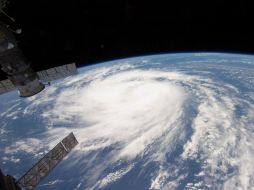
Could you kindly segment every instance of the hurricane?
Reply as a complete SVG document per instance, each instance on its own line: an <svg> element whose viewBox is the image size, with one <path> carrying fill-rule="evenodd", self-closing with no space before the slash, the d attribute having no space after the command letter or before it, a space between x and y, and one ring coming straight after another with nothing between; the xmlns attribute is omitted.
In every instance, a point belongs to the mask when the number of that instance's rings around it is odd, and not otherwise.
<svg viewBox="0 0 254 190"><path fill-rule="evenodd" d="M66 187L70 189L166 189L248 189L254 188L254 77L254 60L252 56L238 57L240 55L220 54L196 54L158 55L119 60L93 66L80 68L80 74L54 83L38 95L25 99L15 99L9 102L9 109L0 112L1 124L1 149L2 161L12 160L13 164L24 162L28 155L32 155L31 159L35 161L58 142L60 138L72 131L79 141L78 145L54 174L58 178L45 181L37 189L54 189ZM14 123L22 120L26 118L23 122L25 134L22 138L15 131ZM13 133L17 137L10 142L6 139ZM32 123L38 122L33 126L26 127L29 122L29 117ZM19 168L24 171L28 164ZM20 170L16 175L21 176Z"/></svg>

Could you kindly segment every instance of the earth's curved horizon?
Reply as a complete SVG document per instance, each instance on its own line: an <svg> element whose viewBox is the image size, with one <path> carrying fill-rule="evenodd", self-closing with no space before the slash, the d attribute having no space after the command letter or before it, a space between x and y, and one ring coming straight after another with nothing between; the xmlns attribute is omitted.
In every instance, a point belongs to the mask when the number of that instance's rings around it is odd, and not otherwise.
<svg viewBox="0 0 254 190"><path fill-rule="evenodd" d="M42 182L36 189L151 189L177 189L224 189L251 190L254 186L254 55L218 53L179 53L144 56L116 60L80 68L78 76L72 76L62 80L55 81L42 92L30 98L19 98L15 92L0 95L0 167L5 173L12 174L18 178L60 140L72 130L80 143Z"/></svg>

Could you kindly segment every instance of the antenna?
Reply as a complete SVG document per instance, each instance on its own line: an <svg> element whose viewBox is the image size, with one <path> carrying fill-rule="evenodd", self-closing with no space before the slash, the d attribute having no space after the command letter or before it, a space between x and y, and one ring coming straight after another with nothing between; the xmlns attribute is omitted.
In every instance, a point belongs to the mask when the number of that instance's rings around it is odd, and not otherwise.
<svg viewBox="0 0 254 190"><path fill-rule="evenodd" d="M4 9L8 6L6 5L10 2L7 0L0 0L0 13L2 13L13 22L15 22L15 19L14 18L9 16L3 9Z"/></svg>

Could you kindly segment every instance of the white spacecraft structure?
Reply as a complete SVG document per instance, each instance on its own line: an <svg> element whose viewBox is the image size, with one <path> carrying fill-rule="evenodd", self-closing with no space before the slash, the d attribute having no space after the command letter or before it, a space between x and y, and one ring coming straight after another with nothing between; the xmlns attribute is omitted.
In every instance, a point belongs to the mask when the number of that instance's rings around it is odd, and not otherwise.
<svg viewBox="0 0 254 190"><path fill-rule="evenodd" d="M28 62L18 47L17 42L14 36L10 30L4 24L0 23L0 65L2 70L8 75L8 79L0 81L0 94L12 91L17 89L20 97L27 97L32 96L42 91L45 87L45 83L55 80L67 77L78 73L75 63L60 66L37 72L37 73L32 70Z"/></svg>

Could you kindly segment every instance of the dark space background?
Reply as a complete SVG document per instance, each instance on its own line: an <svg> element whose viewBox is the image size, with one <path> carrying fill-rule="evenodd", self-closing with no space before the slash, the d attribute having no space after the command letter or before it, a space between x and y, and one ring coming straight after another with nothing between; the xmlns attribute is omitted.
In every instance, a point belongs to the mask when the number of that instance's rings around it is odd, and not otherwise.
<svg viewBox="0 0 254 190"><path fill-rule="evenodd" d="M73 0L69 1L57 0L10 0L10 3L5 11L17 21L13 23L1 14L0 19L11 26L12 29L22 28L22 33L16 36L20 47L27 58L31 63L33 69L37 71L59 65L75 62L80 66L121 58L142 55L164 53L200 51L254 53L254 34L253 23L254 15L253 6L249 3L243 0L238 2L214 1L184 1L180 0L176 1L169 0L165 1L156 0L152 1L144 0ZM0 73L0 78L4 78L5 74Z"/></svg>

